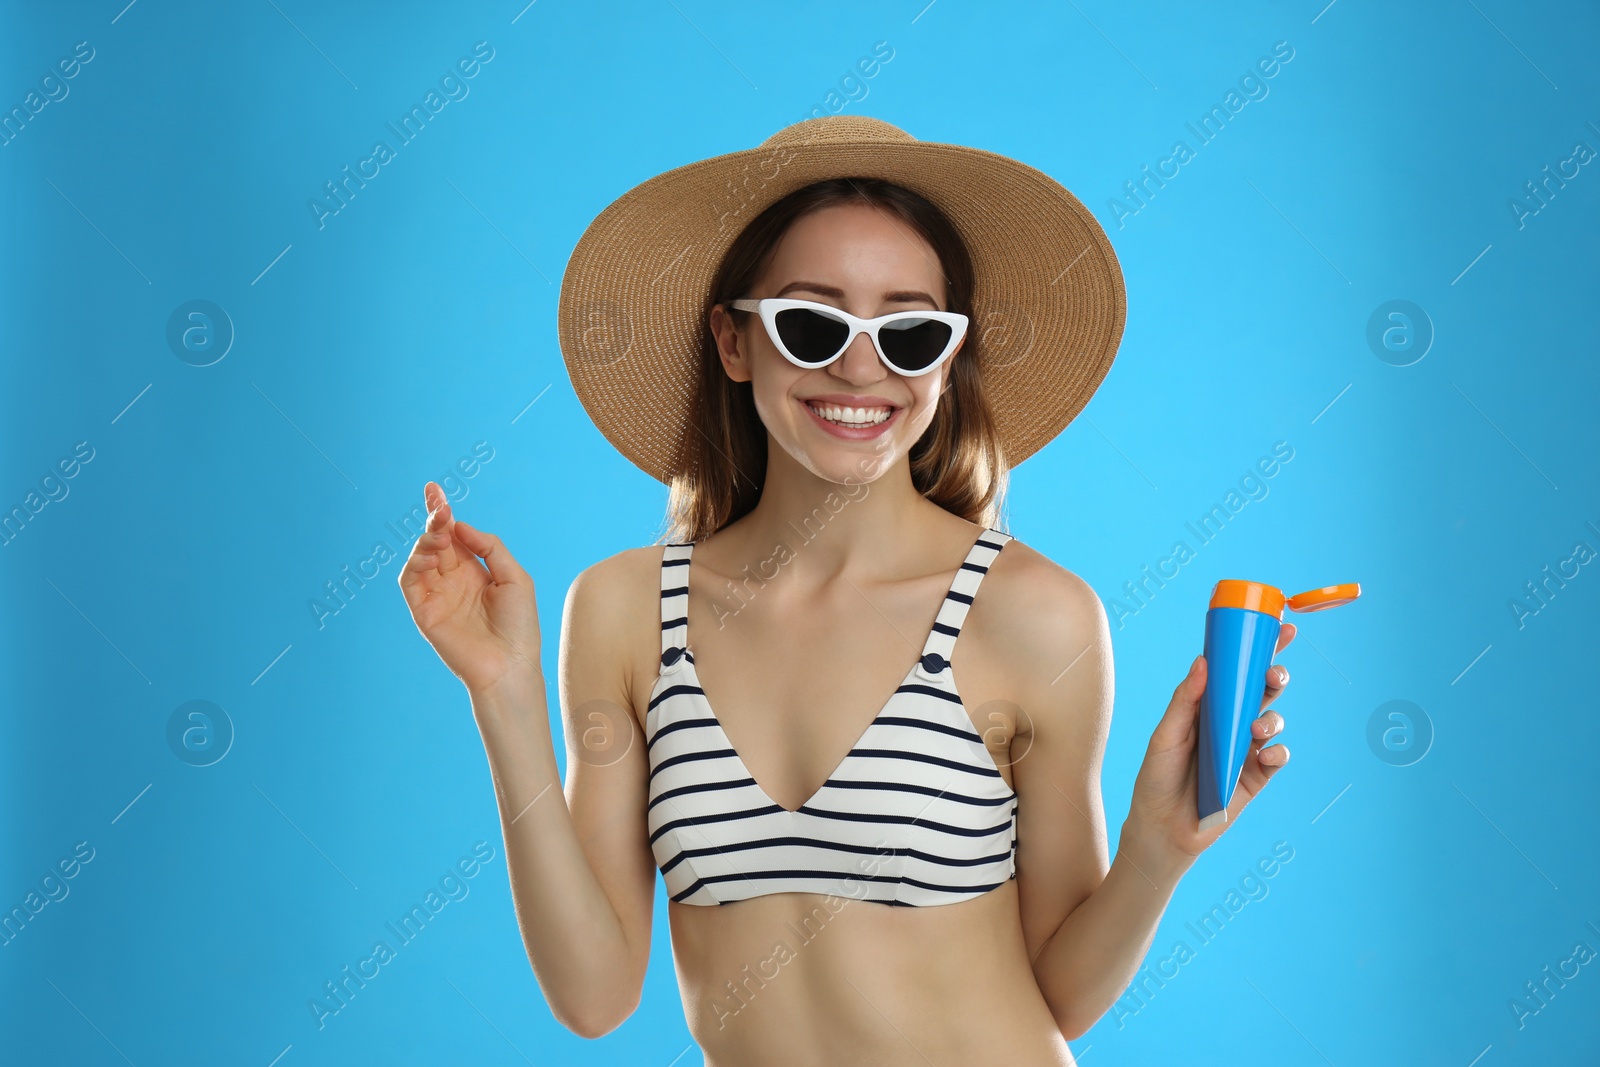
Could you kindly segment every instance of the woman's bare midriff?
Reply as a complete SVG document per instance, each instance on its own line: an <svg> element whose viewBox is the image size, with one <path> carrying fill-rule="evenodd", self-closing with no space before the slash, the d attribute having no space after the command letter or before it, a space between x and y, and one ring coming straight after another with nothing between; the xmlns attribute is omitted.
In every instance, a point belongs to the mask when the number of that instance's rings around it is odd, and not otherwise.
<svg viewBox="0 0 1600 1067"><path fill-rule="evenodd" d="M690 1032L704 1051L706 1067L836 1067L843 1064L952 1065L1002 1063L1016 1067L1069 1067L1076 1063L1042 996L1027 959L1018 913L1017 884L1013 879L983 896L954 904L907 908L836 896L782 893L714 906L668 903L675 963Z"/></svg>

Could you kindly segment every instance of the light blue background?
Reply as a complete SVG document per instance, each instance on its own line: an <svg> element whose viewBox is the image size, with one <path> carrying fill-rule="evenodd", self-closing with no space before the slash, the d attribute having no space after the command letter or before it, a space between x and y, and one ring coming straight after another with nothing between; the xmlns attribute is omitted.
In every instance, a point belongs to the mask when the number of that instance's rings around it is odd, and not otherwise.
<svg viewBox="0 0 1600 1067"><path fill-rule="evenodd" d="M6 1058L28 1063L691 1063L660 896L644 1005L613 1035L588 1043L551 1020L513 919L491 780L464 692L415 631L388 565L320 629L308 603L383 540L402 557L410 545L390 530L480 440L494 456L456 484L458 515L502 536L537 582L551 680L567 584L589 563L656 538L666 493L601 439L573 396L556 343L555 306L566 257L593 215L636 183L679 164L751 146L809 113L878 40L895 53L845 111L887 119L915 136L1009 153L1061 180L1107 224L1127 279L1128 319L1118 361L1083 416L1013 475L1009 529L1115 600L1280 440L1294 459L1114 635L1118 701L1103 777L1110 833L1116 835L1150 730L1200 642L1209 588L1223 576L1300 588L1360 580L1359 603L1302 621L1283 707L1293 763L1183 880L1154 940L1152 965L1184 938L1195 957L1071 1044L1088 1064L1554 1064L1600 1059L1600 962L1591 962L1520 1026L1509 1002L1583 943L1600 951L1595 692L1600 566L1589 563L1520 628L1507 602L1583 542L1598 549L1595 300L1600 164L1589 163L1520 228L1507 202L1583 142L1600 149L1595 7L1482 0L1395 6L1356 0L1200 5L901 3L770 7L713 2L369 4L97 2L6 7L0 17L0 106L9 111L83 39L95 56L0 153L4 365L0 508L11 510L82 440L95 455L0 553L5 735L0 910L14 908L80 840L95 856L0 953ZM495 50L469 87L321 230L306 204L480 40ZM482 840L495 859L320 1031L306 1003ZM1295 55L1222 132L1119 229L1109 204L1281 40ZM200 369L177 359L164 337L173 309L198 298L224 307L238 334L224 360ZM236 732L225 759L196 769L168 749L167 720L189 699L220 704ZM1437 334L1421 362L1393 367L1367 346L1368 317L1395 298L1420 304ZM1391 699L1419 706L1434 735L1420 762L1393 767L1368 747L1368 720ZM1204 946L1187 929L1281 841L1294 857Z"/></svg>

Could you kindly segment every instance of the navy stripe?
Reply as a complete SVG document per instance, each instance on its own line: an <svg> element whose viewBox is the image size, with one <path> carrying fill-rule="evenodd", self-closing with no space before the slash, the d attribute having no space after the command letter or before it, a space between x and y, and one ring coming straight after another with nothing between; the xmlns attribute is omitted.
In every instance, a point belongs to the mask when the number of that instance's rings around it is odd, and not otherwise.
<svg viewBox="0 0 1600 1067"><path fill-rule="evenodd" d="M985 837L1010 830L1010 816L996 826L979 828L953 826L917 817L849 812L835 812L806 806L799 810L809 815L841 821L916 826L964 837Z"/></svg>
<svg viewBox="0 0 1600 1067"><path fill-rule="evenodd" d="M983 767L919 753L888 749L866 748L857 748L850 751L849 756L866 756L893 759L911 760L928 763L970 773L991 777L1001 777L998 769Z"/></svg>
<svg viewBox="0 0 1600 1067"><path fill-rule="evenodd" d="M873 722L893 726L915 726L919 729L929 729L968 741L975 741L981 744L985 741L970 729L963 729L958 726L947 726L942 723L932 723L924 718L907 718L900 715L878 715ZM902 685L895 693L921 693L928 690L928 697L944 693L944 689L928 689L928 686L916 686ZM954 698L958 705L963 700L958 697Z"/></svg>
<svg viewBox="0 0 1600 1067"><path fill-rule="evenodd" d="M738 872L720 875L707 875L700 880L705 883L729 881L738 879L755 881L777 878L852 879L861 881L899 884L903 879L897 876L885 875L871 875L853 872L846 875L838 872L823 872L803 870L775 870L770 872L748 873Z"/></svg>
<svg viewBox="0 0 1600 1067"><path fill-rule="evenodd" d="M701 792L735 788L756 784L754 779L750 777L737 779L688 785L665 791L655 796L647 806L647 811L658 803L684 795Z"/></svg>
<svg viewBox="0 0 1600 1067"><path fill-rule="evenodd" d="M704 695L703 689L697 685L687 683L673 684L653 698L647 705L647 714L668 699L681 693L695 693Z"/></svg>
<svg viewBox="0 0 1600 1067"><path fill-rule="evenodd" d="M680 854L692 857L722 854L751 849L792 845L810 846L862 854L885 856L905 854L909 849L886 849L868 845L859 845L798 836L782 836L740 842L719 846L686 849Z"/></svg>
<svg viewBox="0 0 1600 1067"><path fill-rule="evenodd" d="M647 743L647 752L663 736L667 735L679 730L695 728L707 728L719 725L714 717L699 717L678 720L656 729Z"/></svg>
<svg viewBox="0 0 1600 1067"><path fill-rule="evenodd" d="M661 771L680 764L727 757L736 757L737 753L731 748L696 751L672 757L658 764L650 770L649 779L653 779Z"/></svg>
<svg viewBox="0 0 1600 1067"><path fill-rule="evenodd" d="M830 779L825 784L825 788L880 790L895 792L910 792L978 806L995 806L1011 802L1014 797L1003 797L991 799L974 798L942 789L905 782L849 781Z"/></svg>
<svg viewBox="0 0 1600 1067"><path fill-rule="evenodd" d="M854 873L843 875L833 872L820 872L804 870L778 870L759 874L737 873L703 876L696 884L741 880L762 880L776 878L837 879L882 883L907 884L930 890L957 893L982 893L999 887L1003 882L970 886L946 885L926 882L908 877Z"/></svg>
<svg viewBox="0 0 1600 1067"><path fill-rule="evenodd" d="M897 688L896 693L916 693L949 701L964 706L960 696L947 690L919 683L907 683Z"/></svg>
<svg viewBox="0 0 1600 1067"><path fill-rule="evenodd" d="M905 883L929 890L955 892L970 892L983 893L999 887L1005 882L998 882L990 884L971 886L947 886L925 882L907 877L902 879Z"/></svg>
<svg viewBox="0 0 1600 1067"><path fill-rule="evenodd" d="M1007 860L1010 850L994 855L968 859L941 856L906 847L887 849L802 837L790 837L769 838L712 847L683 850L671 863L675 864L679 858L717 855L762 848L789 846L812 847L887 857L894 856L905 856L927 862L955 866L973 866Z"/></svg>
<svg viewBox="0 0 1600 1067"><path fill-rule="evenodd" d="M755 817L786 810L775 804L770 804L763 807L678 819L664 824L649 836L649 841L652 845L659 837L668 832L685 826L704 825Z"/></svg>

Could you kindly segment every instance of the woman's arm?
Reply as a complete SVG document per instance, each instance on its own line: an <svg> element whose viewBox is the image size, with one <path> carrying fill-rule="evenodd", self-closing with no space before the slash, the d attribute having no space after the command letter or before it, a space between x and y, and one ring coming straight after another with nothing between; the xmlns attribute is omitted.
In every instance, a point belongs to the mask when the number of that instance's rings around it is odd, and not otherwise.
<svg viewBox="0 0 1600 1067"><path fill-rule="evenodd" d="M638 566L647 549L612 557L580 573L569 591L561 640L560 689L567 754L567 779L562 789L550 732L543 676L527 671L514 673L504 684L472 693L472 707L483 738L495 786L516 914L527 955L555 1018L583 1037L598 1038L619 1026L638 1006L648 963L655 868L644 827L648 770L645 750L630 703L624 653L629 635L639 635L638 620L628 616L639 605L639 588L655 588L655 561L648 576ZM646 633L655 635L659 621L651 615Z"/></svg>
<svg viewBox="0 0 1600 1067"><path fill-rule="evenodd" d="M561 643L561 684L568 744L567 784L563 792L549 722L533 583L498 538L455 520L439 486L429 482L426 494L431 514L399 581L408 605L424 637L467 688L491 770L500 815L516 916L530 962L556 1020L584 1037L600 1037L621 1023L638 1004L648 958L655 869L643 826L648 767L630 706L630 651L645 647L658 634L655 597L647 605L642 591L655 589L659 550L639 549L619 554L582 572L569 591Z"/></svg>
<svg viewBox="0 0 1600 1067"><path fill-rule="evenodd" d="M1035 971L1051 1004L1062 1003L1068 1023L1062 1027L1066 1037L1080 1036L1104 1014L1128 986L1148 951L1172 891L1202 850L1214 842L1289 758L1286 745L1262 746L1284 726L1280 714L1265 709L1287 684L1287 672L1279 666L1270 671L1261 714L1253 723L1245 767L1229 804L1227 822L1203 832L1198 829L1195 758L1199 701L1205 685L1205 661L1197 656L1154 731L1135 785L1130 812L1123 825L1117 856L1103 882L1065 918L1034 958ZM1279 651L1294 635L1292 624L1281 633Z"/></svg>
<svg viewBox="0 0 1600 1067"><path fill-rule="evenodd" d="M1092 1027L1127 989L1151 947L1158 925L1177 883L1190 867L1193 857L1174 857L1164 850L1130 838L1130 826L1125 822L1118 850L1105 878L1090 896L1077 906L1040 948L1033 961L1034 970L1064 1036L1075 1039Z"/></svg>
<svg viewBox="0 0 1600 1067"><path fill-rule="evenodd" d="M1099 775L1112 712L1113 678L1109 628L1099 599L1082 580L1035 553L1030 575L1020 575L1011 668L1031 735L1013 741L1016 787L1019 794L1018 867L1025 937L1039 986L1065 1037L1082 1037L1124 993L1146 955L1175 886L1197 857L1226 827L1197 832L1194 759L1199 699L1204 687L1204 661L1197 658L1152 734L1113 862L1108 863ZM1230 804L1228 825L1288 757L1281 745L1256 758L1262 744L1281 729L1282 717L1269 711L1252 724L1252 744L1241 781ZM1262 708L1280 693L1287 676L1274 668ZM1286 626L1279 649L1293 637L1293 626Z"/></svg>

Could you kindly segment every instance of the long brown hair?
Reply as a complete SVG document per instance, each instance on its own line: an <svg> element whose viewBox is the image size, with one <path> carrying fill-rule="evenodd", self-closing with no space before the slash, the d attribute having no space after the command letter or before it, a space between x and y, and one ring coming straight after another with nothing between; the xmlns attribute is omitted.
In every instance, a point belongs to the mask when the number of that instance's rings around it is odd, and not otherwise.
<svg viewBox="0 0 1600 1067"><path fill-rule="evenodd" d="M684 463L669 485L665 542L697 542L752 511L760 499L767 465L767 433L753 402L751 383L731 380L723 369L709 321L712 305L746 297L789 227L800 217L825 207L862 202L890 212L920 233L938 255L946 281L948 309L973 318L974 273L969 251L958 230L938 207L914 191L881 179L859 177L824 180L792 192L757 215L733 241L712 279L701 314L701 356L691 411L691 429L682 444ZM933 421L909 452L911 479L916 489L933 502L968 521L998 529L1009 470L984 388L980 324L973 320L961 349L953 358ZM729 310L745 326L752 312Z"/></svg>

